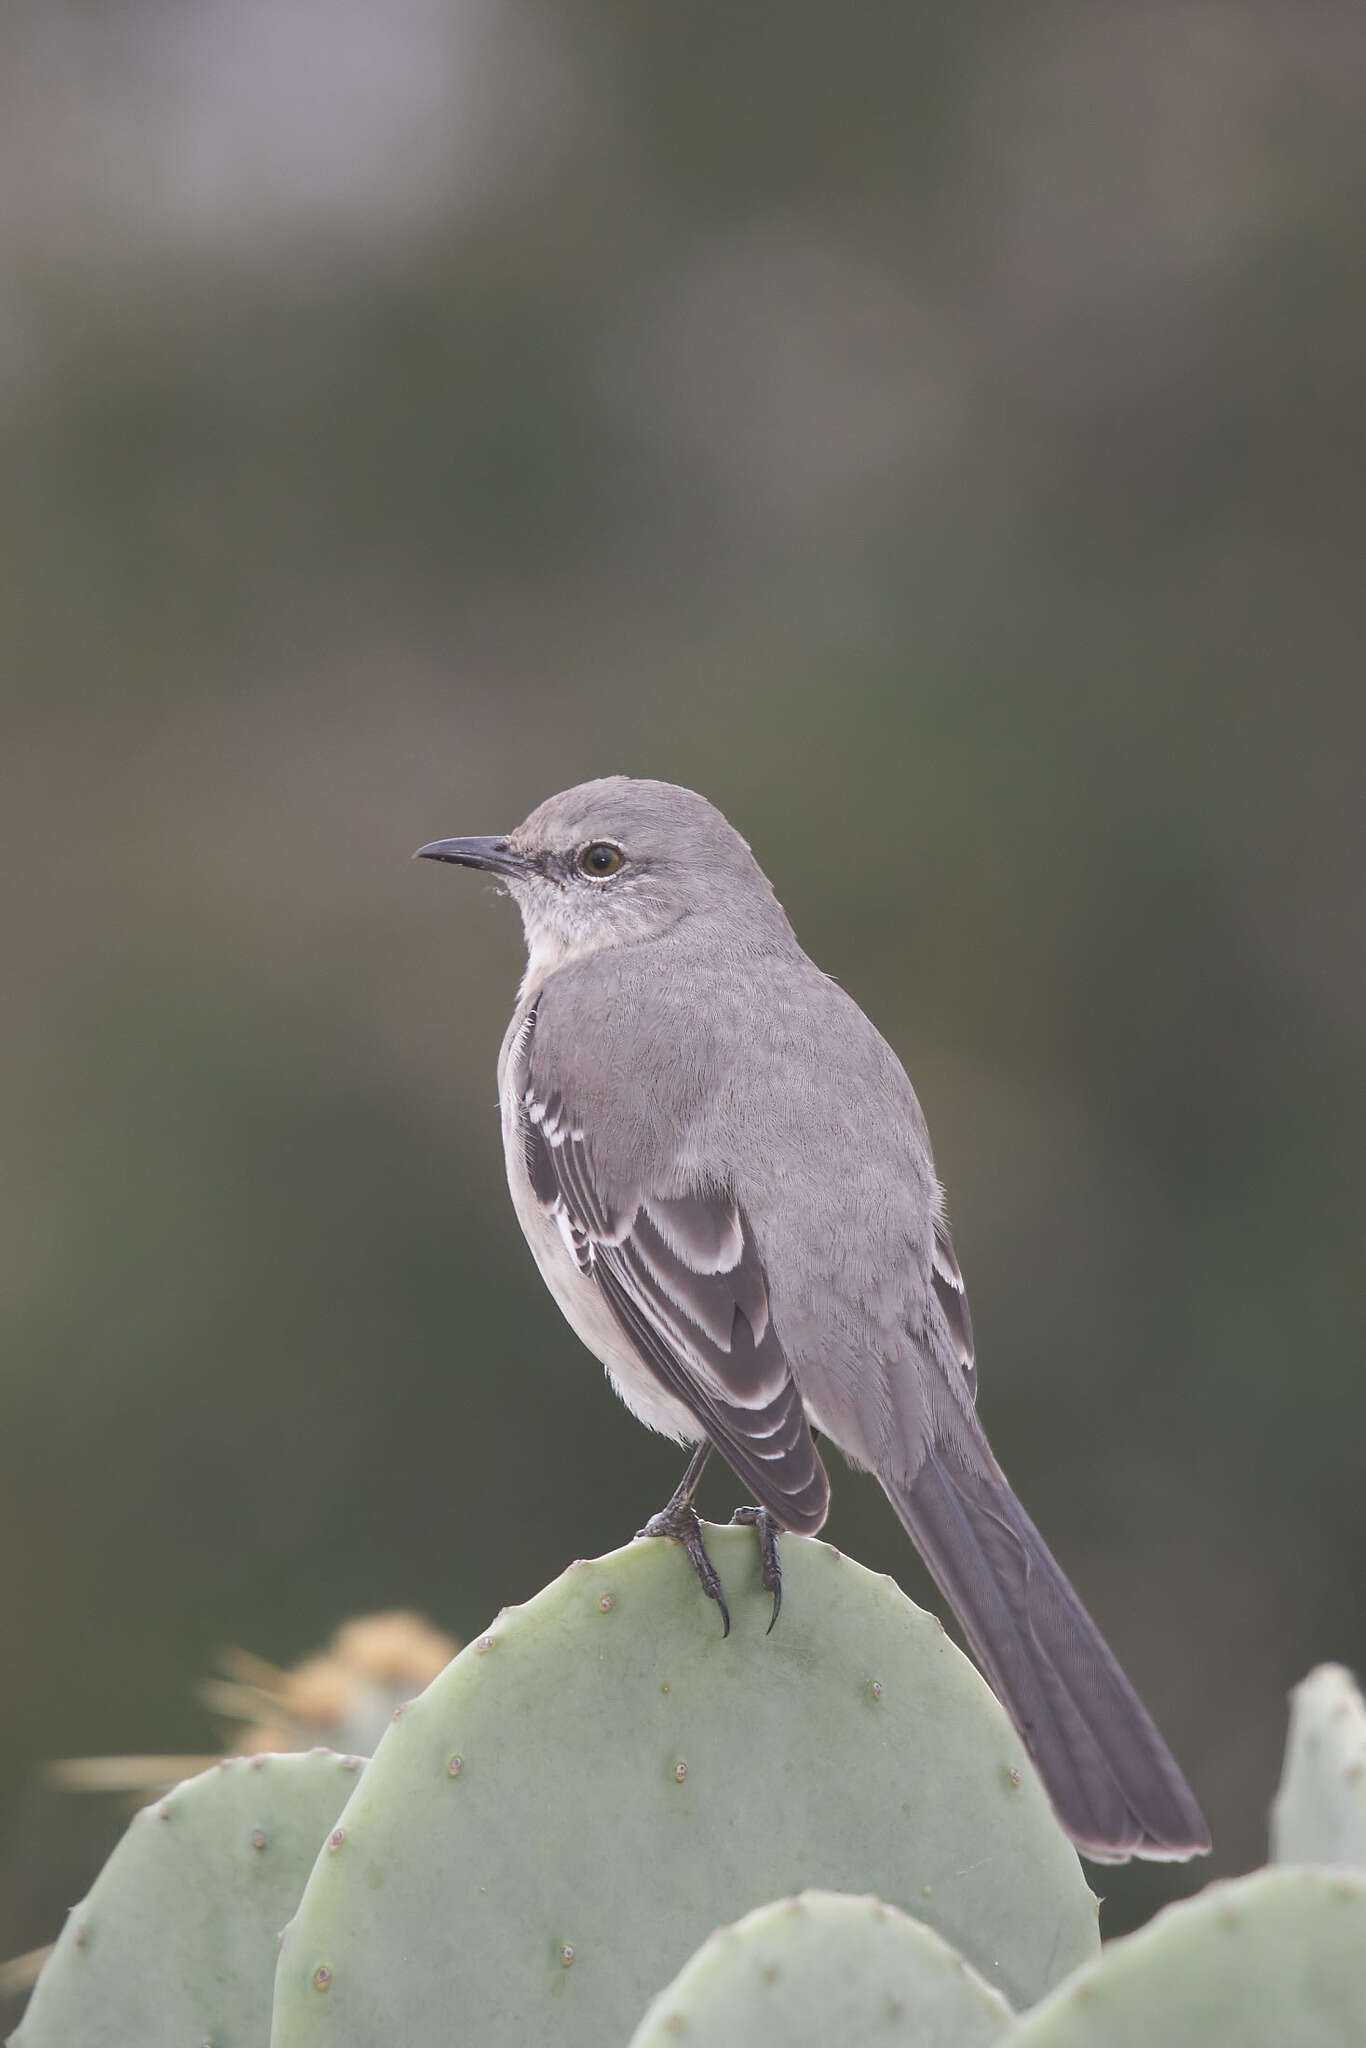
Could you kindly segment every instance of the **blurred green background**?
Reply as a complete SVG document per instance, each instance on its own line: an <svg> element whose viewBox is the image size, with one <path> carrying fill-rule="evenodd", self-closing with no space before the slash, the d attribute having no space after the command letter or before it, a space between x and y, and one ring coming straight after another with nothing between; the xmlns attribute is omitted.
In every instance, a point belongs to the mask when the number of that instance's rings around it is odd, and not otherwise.
<svg viewBox="0 0 1366 2048"><path fill-rule="evenodd" d="M516 915L471 878L408 860L433 835L506 830L554 788L617 769L703 788L751 840L805 942L905 1055L929 1115L978 1328L982 1411L999 1455L1171 1739L1215 1827L1212 1866L1102 1874L1114 1930L1178 1889L1261 1859L1289 1684L1319 1658L1366 1664L1363 1576L1363 611L1366 17L1354 6L634 6L527 0L131 0L100 6L14 0L0 17L0 667L7 699L0 1390L0 1956L50 1937L96 1852L34 1775L49 1755L213 1745L192 1686L224 1641L288 1661L359 1609L412 1604L463 1636L662 1504L679 1459L620 1410L537 1280L503 1190L492 1065L522 959ZM930 1597L876 1486L837 1467L830 1539ZM737 1489L718 1474L703 1505L728 1515Z"/></svg>

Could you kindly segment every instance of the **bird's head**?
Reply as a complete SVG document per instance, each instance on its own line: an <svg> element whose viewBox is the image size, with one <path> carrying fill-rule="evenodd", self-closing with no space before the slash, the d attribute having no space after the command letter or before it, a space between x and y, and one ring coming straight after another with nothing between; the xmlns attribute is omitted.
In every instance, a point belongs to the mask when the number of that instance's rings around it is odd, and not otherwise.
<svg viewBox="0 0 1366 2048"><path fill-rule="evenodd" d="M734 934L788 933L787 921L748 846L717 809L695 792L667 783L613 776L582 784L549 798L512 832L503 836L438 840L419 849L417 856L482 869L497 877L517 901L522 914L533 981L576 958L661 936L687 919L717 919Z"/></svg>

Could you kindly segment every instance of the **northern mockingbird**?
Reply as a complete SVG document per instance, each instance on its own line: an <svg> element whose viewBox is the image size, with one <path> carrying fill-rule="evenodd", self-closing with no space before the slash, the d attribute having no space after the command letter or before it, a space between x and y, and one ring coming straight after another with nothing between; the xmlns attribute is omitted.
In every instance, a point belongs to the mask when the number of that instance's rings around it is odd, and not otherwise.
<svg viewBox="0 0 1366 2048"><path fill-rule="evenodd" d="M522 911L529 960L498 1062L502 1125L512 1202L543 1277L568 1320L639 1420L697 1451L673 1500L643 1531L681 1537L711 1595L724 1604L691 1501L712 1445L750 1490L777 1618L777 1528L812 1534L825 1522L830 1489L813 1430L875 1474L957 1616L976 1657L1026 1743L1063 1825L1092 1859L1184 1859L1210 1847L1204 1817L1152 1721L1003 1475L975 1413L977 1380L968 1304L919 1103L898 1059L852 999L809 961L746 842L702 796L666 783L609 776L551 797L508 836L437 840L418 856L488 871L504 883Z"/></svg>

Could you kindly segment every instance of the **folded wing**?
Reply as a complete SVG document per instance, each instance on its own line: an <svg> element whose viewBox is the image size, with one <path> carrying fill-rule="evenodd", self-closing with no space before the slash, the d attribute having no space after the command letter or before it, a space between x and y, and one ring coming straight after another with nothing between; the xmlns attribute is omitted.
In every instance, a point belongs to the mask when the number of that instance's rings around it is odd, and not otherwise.
<svg viewBox="0 0 1366 2048"><path fill-rule="evenodd" d="M609 1188L595 1167L592 1136L556 1088L538 1088L532 1077L532 1024L521 1043L516 1086L525 1159L533 1191L557 1226L582 1275L600 1290L643 1364L691 1413L759 1502L786 1528L812 1534L825 1519L830 1489L807 1422L801 1397L773 1329L765 1274L742 1210L731 1189L699 1185L667 1194L639 1188Z"/></svg>

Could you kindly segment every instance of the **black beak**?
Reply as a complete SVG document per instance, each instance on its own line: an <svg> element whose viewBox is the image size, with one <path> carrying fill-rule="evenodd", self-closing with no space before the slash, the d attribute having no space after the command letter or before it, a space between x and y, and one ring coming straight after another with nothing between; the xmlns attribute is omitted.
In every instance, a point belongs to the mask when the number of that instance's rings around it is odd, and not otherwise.
<svg viewBox="0 0 1366 2048"><path fill-rule="evenodd" d="M511 850L504 837L470 837L439 840L420 847L413 857L461 865L506 875L520 875L526 872L526 862Z"/></svg>

